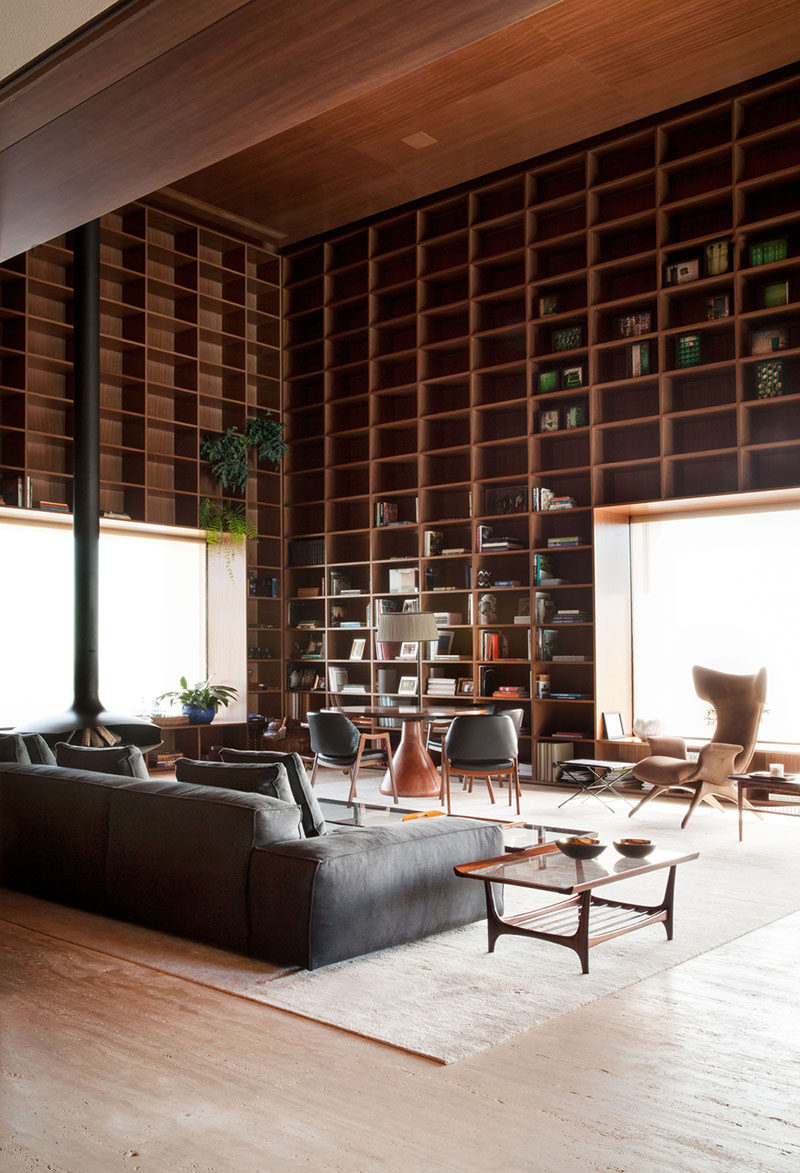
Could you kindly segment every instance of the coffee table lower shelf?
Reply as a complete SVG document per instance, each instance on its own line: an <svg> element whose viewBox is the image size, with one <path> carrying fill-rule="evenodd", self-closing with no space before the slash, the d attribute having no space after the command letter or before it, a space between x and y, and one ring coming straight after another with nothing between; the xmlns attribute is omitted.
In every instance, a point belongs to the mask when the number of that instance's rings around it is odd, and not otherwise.
<svg viewBox="0 0 800 1173"><path fill-rule="evenodd" d="M555 845L548 844L529 851L512 861L502 858L457 866L454 871L461 877L482 880L485 887L488 928L488 950L493 953L498 938L506 934L530 937L568 947L578 954L584 975L589 972L589 948L652 924L663 923L668 941L672 940L676 867L680 863L697 858L697 853L638 861L631 860L619 861L613 870L602 869L595 864L584 865L553 856ZM596 896L592 888L662 868L669 868L663 899L655 905L633 903ZM498 912L494 885L504 883L552 891L572 892L566 899L536 910L505 917ZM537 857L549 857L538 860L541 867L550 863L556 872L550 880L544 874L539 878L522 872L516 864L533 864Z"/></svg>

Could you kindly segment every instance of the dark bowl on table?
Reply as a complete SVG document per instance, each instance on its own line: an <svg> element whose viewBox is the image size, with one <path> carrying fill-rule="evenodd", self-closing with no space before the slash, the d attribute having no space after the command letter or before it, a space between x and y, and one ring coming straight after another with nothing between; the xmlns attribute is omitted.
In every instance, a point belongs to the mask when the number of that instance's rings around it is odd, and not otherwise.
<svg viewBox="0 0 800 1173"><path fill-rule="evenodd" d="M634 858L643 858L650 854L655 848L655 843L649 839L627 838L614 841L614 847L621 854L627 857Z"/></svg>
<svg viewBox="0 0 800 1173"><path fill-rule="evenodd" d="M598 856L605 850L607 845L594 838L586 836L572 836L556 840L556 844L560 851L572 859L592 859Z"/></svg>

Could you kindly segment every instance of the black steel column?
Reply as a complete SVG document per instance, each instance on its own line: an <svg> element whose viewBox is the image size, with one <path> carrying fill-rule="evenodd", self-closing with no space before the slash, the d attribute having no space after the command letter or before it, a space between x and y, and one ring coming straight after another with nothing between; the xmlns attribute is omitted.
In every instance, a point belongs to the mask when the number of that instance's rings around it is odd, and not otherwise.
<svg viewBox="0 0 800 1173"><path fill-rule="evenodd" d="M82 717L93 717L102 708L98 696L99 674L98 649L99 612L99 446L100 442L99 407L99 344L100 322L99 277L99 220L94 220L76 229L74 235L74 430L73 459L74 568L75 594L74 629L74 670L75 708Z"/></svg>

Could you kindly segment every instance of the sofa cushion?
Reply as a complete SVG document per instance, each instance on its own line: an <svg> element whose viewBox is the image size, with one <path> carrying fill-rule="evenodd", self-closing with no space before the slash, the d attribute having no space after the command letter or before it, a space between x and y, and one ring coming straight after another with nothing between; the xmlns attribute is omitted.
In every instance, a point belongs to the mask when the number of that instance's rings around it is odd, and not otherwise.
<svg viewBox="0 0 800 1173"><path fill-rule="evenodd" d="M0 762L27 764L31 763L29 752L21 735L15 734L0 736Z"/></svg>
<svg viewBox="0 0 800 1173"><path fill-rule="evenodd" d="M284 765L293 796L303 812L303 827L307 838L327 833L325 820L313 789L302 759L298 753L284 753L273 751L260 751L239 750L223 747L218 751L222 762L234 764L257 763L280 763Z"/></svg>
<svg viewBox="0 0 800 1173"><path fill-rule="evenodd" d="M98 747L76 746L60 741L55 748L55 755L57 766L144 779L150 778L142 751L136 746L130 745L107 747Z"/></svg>
<svg viewBox="0 0 800 1173"><path fill-rule="evenodd" d="M181 782L212 787L218 787L241 792L263 794L291 804L295 803L285 767L281 763L236 765L217 762L202 761L180 758L176 763L176 779Z"/></svg>
<svg viewBox="0 0 800 1173"><path fill-rule="evenodd" d="M22 733L22 738L28 751L32 765L33 764L56 765L56 758L54 752L41 734L28 734Z"/></svg>
<svg viewBox="0 0 800 1173"><path fill-rule="evenodd" d="M247 906L250 860L253 848L301 837L299 806L260 794L170 781L136 781L113 791L110 800L106 873L108 914L226 948L246 951L249 946L249 923Z"/></svg>

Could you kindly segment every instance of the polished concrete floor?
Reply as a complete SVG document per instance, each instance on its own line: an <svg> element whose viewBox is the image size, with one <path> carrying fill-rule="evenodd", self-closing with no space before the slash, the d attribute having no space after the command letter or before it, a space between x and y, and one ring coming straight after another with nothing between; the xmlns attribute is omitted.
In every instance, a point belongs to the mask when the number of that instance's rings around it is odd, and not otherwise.
<svg viewBox="0 0 800 1173"><path fill-rule="evenodd" d="M70 1171L116 1170L259 1171L302 1168L325 1170L576 1170L609 1173L684 1173L733 1169L757 1173L800 1169L800 1130L797 1122L800 1016L797 974L800 912L596 1001L449 1068L103 954L101 939L94 950L0 920L0 1169ZM620 832L632 828L618 799L611 814L594 801L556 810L562 796L531 788L524 791L524 813ZM769 830L760 829L747 856L768 867ZM659 802L656 817L673 834L681 814L674 802ZM331 771L319 780L320 792L344 797L348 783ZM484 792L456 798L465 813L489 813ZM696 814L699 835L705 819L727 819L736 852L735 815L707 810ZM361 796L375 796L378 779L366 774Z"/></svg>

